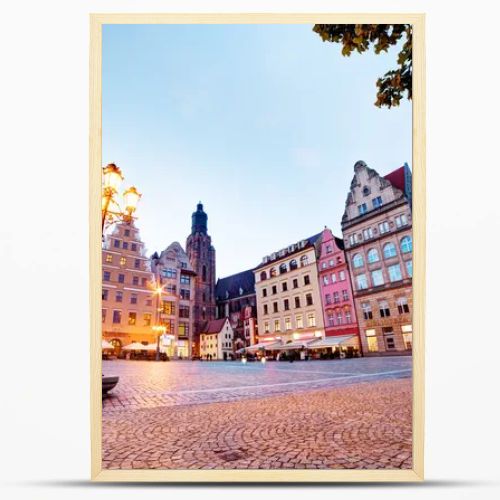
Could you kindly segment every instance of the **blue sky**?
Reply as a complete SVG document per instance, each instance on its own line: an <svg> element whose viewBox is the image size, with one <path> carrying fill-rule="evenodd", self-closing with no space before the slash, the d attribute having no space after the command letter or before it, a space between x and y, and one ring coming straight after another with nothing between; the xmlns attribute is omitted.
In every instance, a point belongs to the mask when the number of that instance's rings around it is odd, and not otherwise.
<svg viewBox="0 0 500 500"><path fill-rule="evenodd" d="M200 199L208 215L209 232L217 252L217 276L221 277L248 269L258 264L263 256L322 230L325 225L341 236L340 225L355 161L362 160L383 175L407 162L411 165L411 104L404 100L399 108L381 109L375 107L376 79L395 66L397 49L381 55L369 53L342 58L339 44L324 43L309 25L106 25L103 31L103 165L114 161L126 175L123 187L135 184L143 195L137 213L139 230L149 252L164 250L172 241L179 241L183 247L191 226L191 215Z"/></svg>

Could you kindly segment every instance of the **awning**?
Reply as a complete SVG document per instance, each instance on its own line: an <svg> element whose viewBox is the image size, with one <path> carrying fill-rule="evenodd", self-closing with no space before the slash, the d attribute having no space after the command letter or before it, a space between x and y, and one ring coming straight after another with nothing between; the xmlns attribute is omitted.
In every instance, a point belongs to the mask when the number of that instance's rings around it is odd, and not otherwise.
<svg viewBox="0 0 500 500"><path fill-rule="evenodd" d="M308 339L310 340L292 342L285 344L281 345L278 350L299 350L304 348L308 348L310 344L316 341L316 339Z"/></svg>
<svg viewBox="0 0 500 500"><path fill-rule="evenodd" d="M104 339L102 341L102 350L107 349L114 349L114 347L111 343Z"/></svg>
<svg viewBox="0 0 500 500"><path fill-rule="evenodd" d="M123 350L147 350L148 348L148 347L138 342L136 342L123 347Z"/></svg>
<svg viewBox="0 0 500 500"><path fill-rule="evenodd" d="M282 345L281 342L268 342L266 343L260 343L249 346L238 350L237 353L250 352L255 352L262 349L263 350L273 350L277 349Z"/></svg>
<svg viewBox="0 0 500 500"><path fill-rule="evenodd" d="M310 349L322 348L333 347L338 346L352 339L356 335L345 335L343 336L330 336L323 339L318 339L308 345L309 350Z"/></svg>

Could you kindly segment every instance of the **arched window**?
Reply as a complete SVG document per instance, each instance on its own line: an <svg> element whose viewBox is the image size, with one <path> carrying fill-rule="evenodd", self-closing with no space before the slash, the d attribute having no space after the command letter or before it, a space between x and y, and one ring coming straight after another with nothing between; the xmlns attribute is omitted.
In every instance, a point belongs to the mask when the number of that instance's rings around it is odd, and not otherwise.
<svg viewBox="0 0 500 500"><path fill-rule="evenodd" d="M276 270L276 269L274 266L272 269L271 267L270 273L270 277L275 277L277 275Z"/></svg>
<svg viewBox="0 0 500 500"><path fill-rule="evenodd" d="M395 257L397 254L395 245L391 242L384 245L383 250L384 259L389 259L387 258Z"/></svg>
<svg viewBox="0 0 500 500"><path fill-rule="evenodd" d="M353 264L354 268L358 268L363 266L364 264L363 256L360 254L358 253L353 256Z"/></svg>
<svg viewBox="0 0 500 500"><path fill-rule="evenodd" d="M412 252L412 240L410 236L406 236L401 240L400 244L400 248L402 253L407 253Z"/></svg>
<svg viewBox="0 0 500 500"><path fill-rule="evenodd" d="M300 260L301 267L303 267L307 265L308 265L308 257L307 255L303 255Z"/></svg>
<svg viewBox="0 0 500 500"><path fill-rule="evenodd" d="M204 264L202 267L202 281L204 281L205 282L207 277L206 268L206 267Z"/></svg>
<svg viewBox="0 0 500 500"><path fill-rule="evenodd" d="M367 254L367 258L369 263L374 263L378 261L379 261L379 256L378 251L374 248L373 248L369 250Z"/></svg>
<svg viewBox="0 0 500 500"><path fill-rule="evenodd" d="M287 272L287 267L285 263L283 263L279 266L279 270L280 274L283 274Z"/></svg>
<svg viewBox="0 0 500 500"><path fill-rule="evenodd" d="M262 271L260 274L260 280L262 281L267 279L267 275L266 271Z"/></svg>
<svg viewBox="0 0 500 500"><path fill-rule="evenodd" d="M292 270L297 269L298 265L297 266L297 262L294 258L292 261L291 259L289 266L291 271Z"/></svg>

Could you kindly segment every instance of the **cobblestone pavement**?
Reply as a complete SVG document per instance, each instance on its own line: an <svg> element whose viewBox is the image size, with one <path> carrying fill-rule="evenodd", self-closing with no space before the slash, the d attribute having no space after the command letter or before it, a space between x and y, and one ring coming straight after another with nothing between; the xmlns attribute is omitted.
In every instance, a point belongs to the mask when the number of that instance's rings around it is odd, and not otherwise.
<svg viewBox="0 0 500 500"><path fill-rule="evenodd" d="M177 362L168 363L140 362L104 362L104 373L121 375L115 396L104 401L103 416L103 467L110 469L277 469L349 469L412 468L411 358L365 358L351 360L315 362L254 364Z"/></svg>
<svg viewBox="0 0 500 500"><path fill-rule="evenodd" d="M126 408L132 409L191 404L200 404L262 397L357 383L367 381L410 377L412 358L405 356L386 358L364 358L286 363L287 362L269 362L264 365L258 362L248 363L244 365L240 362L193 362L189 361L167 362L127 361L121 360L103 361L103 374L120 376L120 383L103 402L103 410L105 414Z"/></svg>

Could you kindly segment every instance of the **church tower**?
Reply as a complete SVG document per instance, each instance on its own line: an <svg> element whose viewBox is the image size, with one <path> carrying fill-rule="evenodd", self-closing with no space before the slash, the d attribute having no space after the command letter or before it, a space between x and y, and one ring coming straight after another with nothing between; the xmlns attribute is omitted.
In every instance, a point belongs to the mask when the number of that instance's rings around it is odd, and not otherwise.
<svg viewBox="0 0 500 500"><path fill-rule="evenodd" d="M207 232L207 215L204 211L201 201L197 206L197 210L192 215L192 221L191 234L187 237L186 246L186 252L192 267L196 273L194 291L193 320L195 348L197 352L199 348L199 335L206 322L215 319L215 282L216 278L215 259L215 249L211 243L211 238Z"/></svg>

